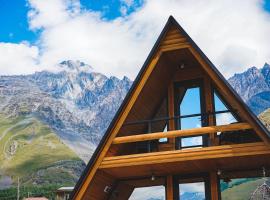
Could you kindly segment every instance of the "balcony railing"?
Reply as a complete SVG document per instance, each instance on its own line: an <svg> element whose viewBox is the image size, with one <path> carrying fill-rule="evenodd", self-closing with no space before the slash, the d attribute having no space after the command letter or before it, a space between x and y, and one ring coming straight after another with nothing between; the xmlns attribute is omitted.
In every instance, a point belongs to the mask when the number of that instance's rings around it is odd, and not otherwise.
<svg viewBox="0 0 270 200"><path fill-rule="evenodd" d="M129 143L147 141L155 140L160 139L165 137L168 138L184 137L191 136L202 135L211 133L222 132L245 130L253 128L248 124L246 123L235 123L233 124L224 125L216 126L212 126L197 128L182 130L175 130L166 132L166 135L164 135L164 132L149 133L145 134L140 134L128 136L117 137L113 140L113 144L118 144Z"/></svg>

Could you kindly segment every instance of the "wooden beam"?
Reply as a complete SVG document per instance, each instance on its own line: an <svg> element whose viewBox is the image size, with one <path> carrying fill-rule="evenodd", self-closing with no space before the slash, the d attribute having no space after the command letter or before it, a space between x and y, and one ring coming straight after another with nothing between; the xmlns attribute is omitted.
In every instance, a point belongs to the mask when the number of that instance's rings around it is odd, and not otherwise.
<svg viewBox="0 0 270 200"><path fill-rule="evenodd" d="M218 200L219 198L219 188L220 186L218 180L217 172L213 171L215 172L210 172L210 181L211 195L211 199L214 200Z"/></svg>
<svg viewBox="0 0 270 200"><path fill-rule="evenodd" d="M194 160L215 159L231 157L239 157L261 155L270 155L270 150L269 146L266 146L262 141L257 143L249 143L232 145L228 145L216 146L200 148L180 150L173 151L159 152L139 154L128 155L122 156L108 157L104 158L104 159L100 166L101 169L120 167L134 166L143 165L158 164L174 162L182 162Z"/></svg>
<svg viewBox="0 0 270 200"><path fill-rule="evenodd" d="M174 200L173 193L174 195L173 187L174 189L173 184L173 179L172 175L168 175L170 176L167 176L166 183L166 200Z"/></svg>
<svg viewBox="0 0 270 200"><path fill-rule="evenodd" d="M204 78L204 88L205 100L206 112L213 113L214 111L214 106L213 108L214 103L213 100L213 93L210 80L209 79L206 75ZM209 134L210 144L211 146L218 145L217 137L215 132ZM214 115L209 115L208 120L209 126L214 126L215 124Z"/></svg>
<svg viewBox="0 0 270 200"><path fill-rule="evenodd" d="M206 134L218 132L233 131L249 129L253 128L249 124L245 123L237 123L235 124L223 125L217 126L213 126L197 128L192 129L180 130L171 131L165 132L161 132L145 134L132 135L130 136L117 137L113 140L113 144L131 143L133 142L146 141L158 139L166 137L167 138L172 138L184 136L190 136Z"/></svg>

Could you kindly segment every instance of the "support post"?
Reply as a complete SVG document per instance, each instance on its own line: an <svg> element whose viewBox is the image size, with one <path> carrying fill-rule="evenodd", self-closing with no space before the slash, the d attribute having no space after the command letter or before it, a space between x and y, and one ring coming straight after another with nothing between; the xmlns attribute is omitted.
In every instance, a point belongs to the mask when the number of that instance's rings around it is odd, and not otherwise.
<svg viewBox="0 0 270 200"><path fill-rule="evenodd" d="M174 195L173 187L174 189L173 184L173 179L172 175L168 175L166 181L166 200L174 200L174 199L173 193Z"/></svg>
<svg viewBox="0 0 270 200"><path fill-rule="evenodd" d="M212 171L214 172L210 172L210 176L211 192L211 200L219 200L219 186L220 188L219 183L217 173L216 171Z"/></svg>

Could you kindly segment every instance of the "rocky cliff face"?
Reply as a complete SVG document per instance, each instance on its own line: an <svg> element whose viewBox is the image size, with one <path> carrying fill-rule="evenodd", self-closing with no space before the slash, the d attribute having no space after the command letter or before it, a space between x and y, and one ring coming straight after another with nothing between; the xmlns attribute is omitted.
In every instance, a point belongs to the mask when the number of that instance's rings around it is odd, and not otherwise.
<svg viewBox="0 0 270 200"><path fill-rule="evenodd" d="M79 61L64 61L58 65L58 71L54 72L42 71L31 75L23 76L0 76L0 112L10 117L15 116L31 114L36 116L51 127L65 143L77 153L83 160L87 161L91 155L116 111L130 87L132 82L126 77L119 79L115 77L106 77L105 75L93 71L92 67Z"/></svg>
<svg viewBox="0 0 270 200"><path fill-rule="evenodd" d="M229 82L232 86L253 111L256 114L258 114L270 107L270 65L266 63L261 69L254 67L249 68L248 70L242 73L238 74L236 74L232 77L228 79Z"/></svg>

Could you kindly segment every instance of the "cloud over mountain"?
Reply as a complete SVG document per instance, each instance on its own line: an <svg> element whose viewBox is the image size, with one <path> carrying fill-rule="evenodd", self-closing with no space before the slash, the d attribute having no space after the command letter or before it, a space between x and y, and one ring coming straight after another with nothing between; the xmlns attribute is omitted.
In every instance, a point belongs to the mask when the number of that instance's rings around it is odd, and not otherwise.
<svg viewBox="0 0 270 200"><path fill-rule="evenodd" d="M169 15L173 15L194 39L202 49L227 77L236 72L240 72L253 65L261 66L270 56L269 42L270 28L270 14L263 7L263 1L259 0L243 1L223 0L219 1L209 0L148 0L129 15L124 15L113 20L107 20L103 18L103 13L90 10L82 6L78 0L28 0L29 10L28 14L29 26L32 31L40 31L40 36L36 43L30 44L21 44L25 49L19 60L15 51L18 44L10 44L11 53L3 51L0 61L0 69L2 74L15 74L47 69L47 67L66 59L74 60L78 59L96 66L96 70L107 75L126 76L134 78L158 36ZM8 54L9 58L15 62L12 67L5 61ZM125 1L128 7L135 1ZM6 43L0 43L0 51ZM32 56L28 56L33 54L33 48L36 53Z"/></svg>

